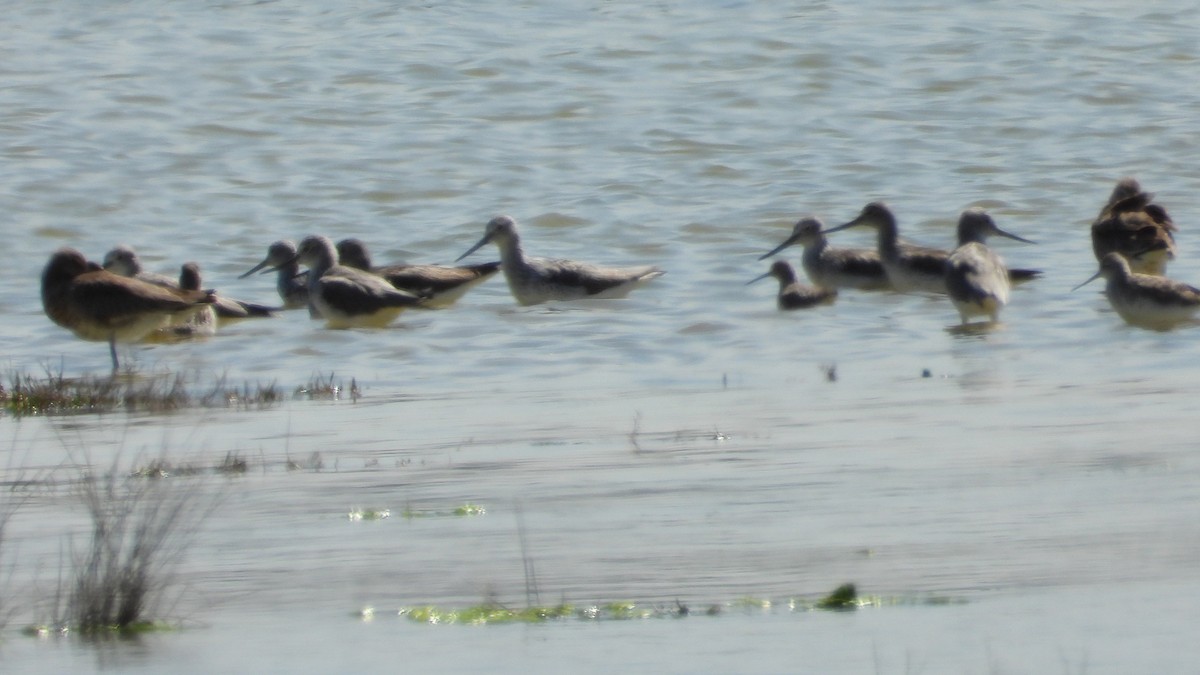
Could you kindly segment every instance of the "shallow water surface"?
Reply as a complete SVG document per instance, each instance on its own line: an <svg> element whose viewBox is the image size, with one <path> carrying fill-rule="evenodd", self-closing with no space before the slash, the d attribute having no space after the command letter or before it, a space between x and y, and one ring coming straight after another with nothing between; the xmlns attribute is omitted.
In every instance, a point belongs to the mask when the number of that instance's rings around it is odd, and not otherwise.
<svg viewBox="0 0 1200 675"><path fill-rule="evenodd" d="M319 377L362 388L359 400L290 400L269 409L0 420L9 448L5 480L46 479L10 523L0 561L12 567L14 609L0 657L15 672L147 672L413 670L876 672L1187 672L1200 654L1186 630L1197 622L1200 486L1189 400L1200 388L1195 329L1153 333L1123 326L1094 285L1069 291L1095 271L1087 229L1118 177L1135 174L1181 224L1174 278L1200 280L1190 241L1199 209L1197 99L1186 87L1200 63L1191 3L1165 10L1100 0L1061 7L817 2L786 10L765 3L573 4L226 3L167 8L19 6L1 29L0 197L10 261L0 271L7 365L14 372L105 373L106 346L77 340L42 315L36 280L51 250L70 244L95 259L119 241L135 246L151 269L172 274L186 259L200 262L207 285L248 301L274 301L273 278L237 279L279 238L360 236L379 261L450 262L477 240L488 217L508 212L520 221L528 253L614 264L660 264L669 274L623 299L518 308L498 277L444 311L407 313L388 330L326 331L303 311L231 325L209 340L121 348L138 370L292 389ZM80 465L131 470L161 455L175 465L217 466L229 455L247 460L246 473L194 479L221 499L182 560L175 606L187 630L104 644L22 638L16 628L44 618L65 551L89 532L69 485ZM833 306L780 314L769 281L746 287L801 214L844 223L871 199L887 200L912 241L948 247L959 211L983 205L1003 228L1039 243L994 242L1008 262L1046 275L1016 289L999 330L965 334L946 299L844 291ZM396 615L401 606L528 602L527 563L533 563L540 603L724 606L718 616L506 626L428 626ZM867 594L915 601L846 613L790 611L788 598L818 598L847 580ZM351 521L354 509L390 509L386 520ZM870 233L848 231L835 244L870 247ZM771 599L768 610L741 610L742 598ZM465 503L484 507L484 515L453 516Z"/></svg>

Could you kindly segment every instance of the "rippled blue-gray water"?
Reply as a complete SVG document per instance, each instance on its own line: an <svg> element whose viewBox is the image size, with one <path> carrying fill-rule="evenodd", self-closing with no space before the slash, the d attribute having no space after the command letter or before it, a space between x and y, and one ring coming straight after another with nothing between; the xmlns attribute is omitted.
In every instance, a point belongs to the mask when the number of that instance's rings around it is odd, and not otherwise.
<svg viewBox="0 0 1200 675"><path fill-rule="evenodd" d="M1087 229L1118 177L1136 175L1181 225L1171 277L1199 282L1200 118L1197 4L1079 3L553 3L10 3L0 33L0 229L7 255L0 277L4 365L12 372L107 373L107 346L79 340L43 316L36 279L53 249L72 245L96 260L117 242L134 245L152 270L172 274L184 260L200 262L207 285L244 300L276 302L271 277L236 278L262 258L271 241L317 233L366 240L378 261L450 262L470 247L496 213L519 219L528 253L611 264L660 264L668 273L624 300L518 307L498 276L442 312L407 312L388 330L328 331L302 311L231 325L209 340L121 348L140 372L179 372L290 389L323 376L362 388L359 401L288 401L265 411L210 409L159 416L0 419L9 476L68 477L76 464L132 466L150 456L213 465L231 452L249 460L246 475L217 479L223 502L198 534L179 570L181 632L110 644L20 637L18 627L44 618L64 554L89 532L82 510L62 485L38 493L13 516L0 552L14 611L0 649L4 671L47 672L650 671L684 672L1067 673L1186 672L1194 667L1200 487L1192 397L1200 391L1195 329L1153 333L1123 325L1094 285L1070 291L1096 270ZM982 205L1002 227L1039 243L994 242L1010 265L1044 269L1044 278L1016 289L999 330L964 334L945 298L844 291L834 306L780 314L771 281L746 287L802 214L844 223L871 199L889 202L909 240L949 248L959 211ZM395 615L402 605L525 604L527 560L535 562L541 602L721 605L749 597L775 600L770 610L666 620L552 623L540 626L426 626ZM837 613L788 611L785 598L817 598L845 580L881 597L952 599ZM836 245L872 246L867 230L834 234ZM391 519L352 523L350 510L387 508ZM484 516L444 516L463 503L485 506Z"/></svg>

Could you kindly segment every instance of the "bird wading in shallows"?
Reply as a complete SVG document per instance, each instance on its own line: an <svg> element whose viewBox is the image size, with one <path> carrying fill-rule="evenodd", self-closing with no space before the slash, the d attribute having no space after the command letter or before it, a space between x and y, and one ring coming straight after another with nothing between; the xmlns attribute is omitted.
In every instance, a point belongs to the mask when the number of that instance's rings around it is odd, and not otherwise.
<svg viewBox="0 0 1200 675"><path fill-rule="evenodd" d="M959 313L963 324L967 324L972 316L987 316L992 323L998 323L1000 310L1008 303L1010 288L1009 273L1002 259L986 245L987 238L996 235L1026 243L1033 242L1000 229L989 214L980 209L969 209L961 214L958 226L958 246L948 257L945 265L944 280L948 294Z"/></svg>
<svg viewBox="0 0 1200 675"><path fill-rule="evenodd" d="M1105 255L1101 260L1098 272L1071 290L1076 290L1102 276L1106 279L1105 294L1112 308L1130 325L1158 330L1167 330L1180 325L1194 323L1196 314L1200 309L1200 289L1184 283L1159 276L1133 272L1128 261L1119 253L1113 252Z"/></svg>
<svg viewBox="0 0 1200 675"><path fill-rule="evenodd" d="M339 264L370 272L385 279L398 289L425 297L425 302L419 306L425 309L439 309L451 306L471 289L488 279L500 270L499 261L457 267L434 265L399 264L377 267L373 266L364 243L354 237L337 242Z"/></svg>
<svg viewBox="0 0 1200 675"><path fill-rule="evenodd" d="M300 243L295 260L309 268L308 289L310 314L315 318L323 318L329 328L383 327L391 323L403 310L422 304L423 298L395 288L384 279L371 273L337 264L336 250L332 241L326 236L308 236Z"/></svg>
<svg viewBox="0 0 1200 675"><path fill-rule="evenodd" d="M785 261L779 260L773 263L768 272L747 282L748 285L769 277L775 278L779 283L779 290L777 294L777 305L780 310L789 310L809 308L834 302L838 293L835 288L814 287L800 283L793 267Z"/></svg>
<svg viewBox="0 0 1200 675"><path fill-rule="evenodd" d="M108 342L114 373L120 368L115 343L137 342L158 329L175 322L185 322L191 315L208 307L216 300L212 291L172 289L112 273L89 261L78 250L63 248L53 254L44 269L41 284L41 293L44 311L53 322L70 330L81 339Z"/></svg>
<svg viewBox="0 0 1200 675"><path fill-rule="evenodd" d="M804 249L801 259L801 264L808 278L817 286L833 289L853 288L863 290L875 290L892 289L884 267L877 251L872 249L848 248L836 248L828 246L823 223L815 217L804 217L796 223L790 236L776 248L761 256L758 260L764 260L795 244L801 245Z"/></svg>
<svg viewBox="0 0 1200 675"><path fill-rule="evenodd" d="M512 294L520 305L532 305L551 301L574 300L589 298L622 298L641 285L664 274L657 266L607 267L565 259L551 259L525 256L516 222L510 216L497 216L487 223L483 237L455 261L461 260L488 243L495 243L500 250L501 267Z"/></svg>

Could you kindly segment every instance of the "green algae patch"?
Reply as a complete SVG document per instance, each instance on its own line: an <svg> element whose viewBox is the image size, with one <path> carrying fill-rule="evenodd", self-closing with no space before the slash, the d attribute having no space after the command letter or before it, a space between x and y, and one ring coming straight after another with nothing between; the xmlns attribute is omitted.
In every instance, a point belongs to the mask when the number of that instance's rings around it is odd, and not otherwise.
<svg viewBox="0 0 1200 675"><path fill-rule="evenodd" d="M465 517L486 515L486 508L480 505L474 504L468 502L449 510L423 509L417 509L407 506L401 514L406 519L411 519L437 517Z"/></svg>
<svg viewBox="0 0 1200 675"><path fill-rule="evenodd" d="M123 626L104 624L77 628L73 628L68 624L39 624L26 626L20 631L24 636L45 639L53 637L66 637L72 635L79 635L89 639L124 638L129 638L152 633L164 633L177 632L181 630L180 626L173 623L161 621L137 621Z"/></svg>
<svg viewBox="0 0 1200 675"><path fill-rule="evenodd" d="M391 513L389 509L381 509L377 510L371 509L356 509L351 510L348 514L348 519L352 521L373 521L386 519L390 517Z"/></svg>
<svg viewBox="0 0 1200 675"><path fill-rule="evenodd" d="M523 609L511 609L495 602L462 608L449 608L430 605L401 608L397 614L416 622L430 624L460 624L473 625L519 623L541 623L556 620L609 621L645 620L697 616L720 617L730 610L768 614L777 613L842 612L868 607L963 604L965 600L939 596L883 596L859 595L856 585L847 582L823 597L774 600L752 596L745 596L723 604L708 604L694 611L678 599L672 603L640 603L629 601L616 601L576 607L566 603L554 606L536 606ZM365 620L374 619L374 610L370 608L369 613L359 612L359 616Z"/></svg>
<svg viewBox="0 0 1200 675"><path fill-rule="evenodd" d="M494 604L485 604L459 609L440 608L435 606L425 606L400 609L399 614L419 623L436 624L462 624L473 625L519 623L539 623L572 617L574 611L573 607L565 604L554 606L539 606L520 609L512 609Z"/></svg>

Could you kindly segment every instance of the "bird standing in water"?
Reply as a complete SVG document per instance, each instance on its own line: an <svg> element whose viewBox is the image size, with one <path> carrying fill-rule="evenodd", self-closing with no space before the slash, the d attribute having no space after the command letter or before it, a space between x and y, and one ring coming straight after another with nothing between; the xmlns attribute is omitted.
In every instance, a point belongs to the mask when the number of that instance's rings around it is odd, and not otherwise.
<svg viewBox="0 0 1200 675"><path fill-rule="evenodd" d="M837 298L837 290L833 288L817 287L810 286L800 283L794 269L787 261L777 260L771 266L768 272L747 282L748 285L769 277L773 277L779 281L779 290L777 296L777 305L780 310L789 310L809 308L825 304L830 304Z"/></svg>
<svg viewBox="0 0 1200 675"><path fill-rule="evenodd" d="M307 237L300 243L295 260L309 268L308 290L310 313L314 318L323 318L329 328L383 327L389 324L405 309L419 305L424 299L394 287L381 277L370 273L338 264L335 246L329 238L315 235Z"/></svg>
<svg viewBox="0 0 1200 675"><path fill-rule="evenodd" d="M208 308L216 299L210 291L170 289L136 279L114 274L89 261L78 250L63 248L53 254L44 269L41 284L41 293L44 311L53 322L70 330L83 340L108 341L114 374L119 368L116 342L138 342L154 331L172 322L185 321L194 313Z"/></svg>
<svg viewBox="0 0 1200 675"><path fill-rule="evenodd" d="M452 267L437 265L423 265L399 264L380 267L373 266L365 245L362 241L355 238L349 238L337 242L337 250L340 264L369 272L382 277L397 288L426 298L421 308L438 309L448 307L462 297L467 291L486 280L499 271L500 263L496 261L474 265Z"/></svg>
<svg viewBox="0 0 1200 675"><path fill-rule="evenodd" d="M869 249L837 248L828 246L823 223L815 217L804 217L796 223L790 236L776 248L759 257L759 261L772 256L792 245L799 244L804 250L800 261L806 274L813 283L824 288L852 288L864 290L890 289L891 285L877 251Z"/></svg>
<svg viewBox="0 0 1200 675"><path fill-rule="evenodd" d="M269 246L267 256L250 270L240 275L239 279L247 277L265 268L264 274L274 271L277 275L277 291L283 303L283 309L300 309L308 306L307 272L300 272L295 243L290 240L279 240Z"/></svg>
<svg viewBox="0 0 1200 675"><path fill-rule="evenodd" d="M1008 303L1010 287L1008 271L1000 257L985 244L988 236L997 235L1026 243L1033 242L1000 229L989 214L980 209L968 209L961 214L957 230L959 246L947 257L944 274L944 281L947 292L958 311L964 326L974 316L988 316L991 323L998 323L1000 310Z"/></svg>
<svg viewBox="0 0 1200 675"><path fill-rule="evenodd" d="M1113 308L1128 324L1159 330L1166 330L1182 324L1194 322L1195 316L1200 309L1200 289L1187 284L1159 276L1133 272L1128 261L1120 253L1112 252L1102 258L1098 272L1073 290L1077 289L1102 276L1106 279L1105 295Z"/></svg>
<svg viewBox="0 0 1200 675"><path fill-rule="evenodd" d="M487 223L484 236L455 261L461 260L490 242L496 243L500 251L501 267L513 296L520 305L531 305L552 301L592 298L623 298L643 283L664 275L664 271L654 266L622 267L604 267L571 260L528 257L523 251L516 222L510 216L497 216Z"/></svg>

